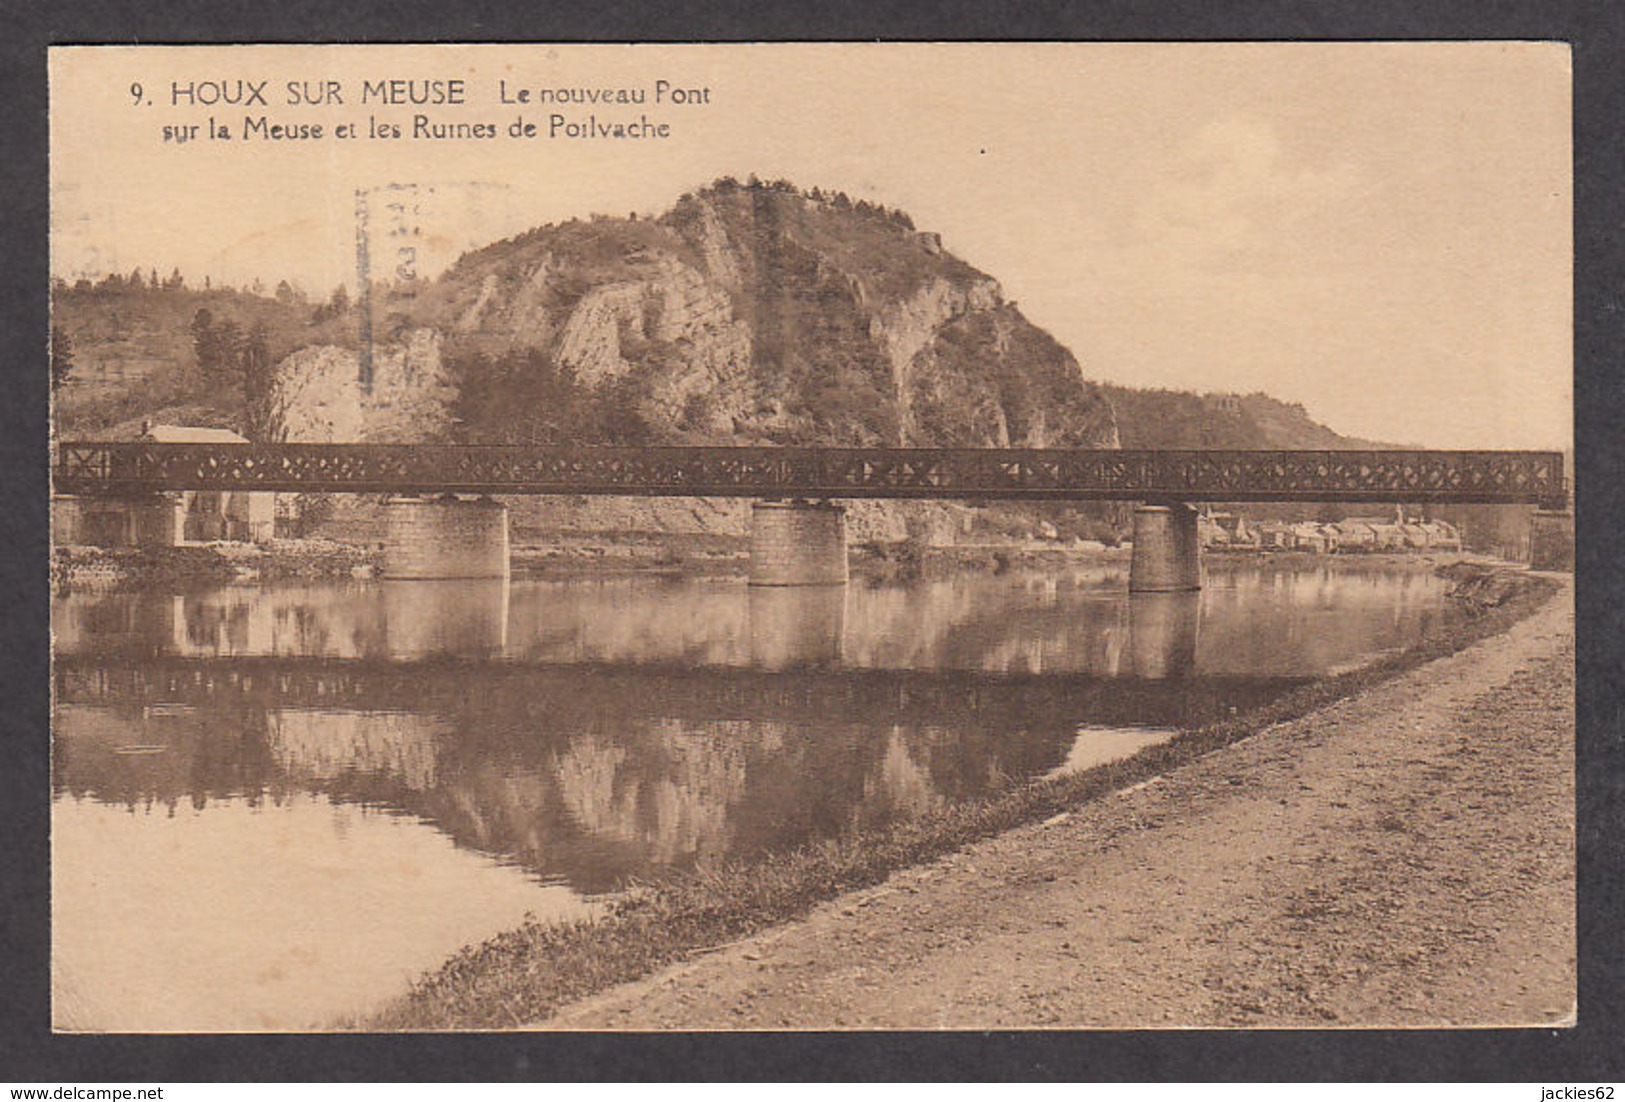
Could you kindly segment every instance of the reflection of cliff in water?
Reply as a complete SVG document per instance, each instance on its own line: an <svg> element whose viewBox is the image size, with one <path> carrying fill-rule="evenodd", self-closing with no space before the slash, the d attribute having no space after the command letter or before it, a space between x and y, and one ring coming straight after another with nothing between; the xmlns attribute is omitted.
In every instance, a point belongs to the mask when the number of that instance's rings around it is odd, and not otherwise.
<svg viewBox="0 0 1625 1102"><path fill-rule="evenodd" d="M54 603L57 791L122 806L206 812L210 801L239 797L276 803L303 791L432 821L458 842L596 892L625 875L715 855L747 855L888 822L946 802L979 796L1093 756L1086 740L1192 726L1256 705L1329 668L1414 640L1441 611L1442 581L1423 575L1347 575L1327 570L1219 572L1202 593L1125 596L1122 577L1082 569L1057 574L959 577L907 586L752 589L733 582L632 579L512 583L355 583L223 588L181 595L75 593Z"/></svg>
<svg viewBox="0 0 1625 1102"><path fill-rule="evenodd" d="M508 858L591 891L607 889L619 876L712 855L746 855L887 822L943 802L979 796L1051 770L1068 758L1080 725L1176 728L1272 697L1288 685L1278 679L1161 681L892 671L698 669L613 666L552 667L501 663L405 663L275 659L160 659L110 664L70 657L58 661L55 781L60 791L121 805L205 808L210 800L242 795L276 802L292 791L309 791L431 819L463 844Z"/></svg>

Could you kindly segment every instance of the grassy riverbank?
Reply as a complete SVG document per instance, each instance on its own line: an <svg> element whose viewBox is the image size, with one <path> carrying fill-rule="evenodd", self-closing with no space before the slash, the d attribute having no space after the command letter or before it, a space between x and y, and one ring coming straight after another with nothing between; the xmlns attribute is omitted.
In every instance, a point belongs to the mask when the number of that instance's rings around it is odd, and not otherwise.
<svg viewBox="0 0 1625 1102"><path fill-rule="evenodd" d="M1301 716L1497 634L1542 605L1557 588L1549 579L1495 571L1496 582L1471 581L1488 573L1481 568L1462 578L1477 614L1403 652L1301 688L1255 711L1195 730L1109 766L1022 786L993 798L955 805L881 832L846 836L750 863L724 863L631 888L600 920L565 926L534 922L464 950L368 1021L346 1024L363 1029L437 1029L506 1028L540 1020L567 1003L802 915L818 903L1020 825L1037 822L1169 770L1275 724Z"/></svg>
<svg viewBox="0 0 1625 1102"><path fill-rule="evenodd" d="M301 579L366 577L375 573L382 556L378 549L328 540L289 540L276 540L264 545L224 542L164 548L104 548L85 546L55 547L50 564L53 589L155 589L178 590L194 586Z"/></svg>

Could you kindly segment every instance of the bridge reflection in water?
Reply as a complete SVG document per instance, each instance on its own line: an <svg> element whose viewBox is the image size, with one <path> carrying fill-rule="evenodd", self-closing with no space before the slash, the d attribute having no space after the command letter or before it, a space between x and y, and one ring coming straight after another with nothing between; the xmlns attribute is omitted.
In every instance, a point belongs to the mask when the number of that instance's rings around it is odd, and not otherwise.
<svg viewBox="0 0 1625 1102"><path fill-rule="evenodd" d="M511 582L506 577L454 581L415 581L385 580L380 583L384 642L388 655L402 659L418 659L445 655L467 658L499 658L506 651L511 591Z"/></svg>
<svg viewBox="0 0 1625 1102"><path fill-rule="evenodd" d="M811 586L777 587L753 586L748 589L749 638L752 665L769 670L791 670L801 668L838 667L842 662L847 596L846 586Z"/></svg>
<svg viewBox="0 0 1625 1102"><path fill-rule="evenodd" d="M58 1025L126 1029L295 1027L364 1006L456 949L535 915L573 918L627 878L722 857L742 859L906 817L1128 752L1182 728L1262 702L1324 670L1411 641L1444 611L1441 581L1428 576L1263 570L1219 572L1202 593L1126 597L1121 565L1041 574L965 577L900 586L759 589L736 582L626 580L356 583L224 588L188 594L78 593L55 602L53 788L55 965L77 976L56 984Z"/></svg>
<svg viewBox="0 0 1625 1102"><path fill-rule="evenodd" d="M520 586L502 580L220 590L183 596L130 593L71 599L57 610L55 779L61 792L119 805L202 808L237 797L278 802L303 792L414 815L469 846L589 894L609 890L623 877L713 856L754 854L896 819L1091 758L1079 743L1121 729L1168 731L1262 702L1304 680L1299 673L1203 676L1196 671L1200 594L1099 601L1084 576L1069 596L1049 580L1005 581L995 608L951 588L925 604L882 589L713 587L586 584ZM607 617L606 609L662 605L668 615ZM862 625L848 648L849 601Z"/></svg>
<svg viewBox="0 0 1625 1102"><path fill-rule="evenodd" d="M1129 602L1129 635L1133 669L1137 676L1154 679L1191 677L1196 669L1201 603L1200 595L1195 592L1150 592L1138 594Z"/></svg>

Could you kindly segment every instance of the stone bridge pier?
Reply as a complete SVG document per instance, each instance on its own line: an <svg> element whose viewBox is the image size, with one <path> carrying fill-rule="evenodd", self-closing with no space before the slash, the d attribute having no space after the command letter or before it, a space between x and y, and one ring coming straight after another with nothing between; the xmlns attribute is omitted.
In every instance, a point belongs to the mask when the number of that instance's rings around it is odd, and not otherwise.
<svg viewBox="0 0 1625 1102"><path fill-rule="evenodd" d="M841 506L825 502L763 500L753 503L750 541L749 584L753 586L842 586L848 581L845 511Z"/></svg>
<svg viewBox="0 0 1625 1102"><path fill-rule="evenodd" d="M102 547L174 547L182 542L186 515L185 496L176 490L113 496L92 495L88 496L56 495L51 500L51 525L53 545L87 544Z"/></svg>
<svg viewBox="0 0 1625 1102"><path fill-rule="evenodd" d="M465 500L450 494L433 497L398 496L385 503L386 535L382 576L389 579L449 579L508 578L509 570L509 531L507 506L486 497Z"/></svg>
<svg viewBox="0 0 1625 1102"><path fill-rule="evenodd" d="M1131 593L1162 593L1195 591L1202 588L1202 573L1197 512L1183 503L1147 503L1137 507L1134 514L1129 588Z"/></svg>

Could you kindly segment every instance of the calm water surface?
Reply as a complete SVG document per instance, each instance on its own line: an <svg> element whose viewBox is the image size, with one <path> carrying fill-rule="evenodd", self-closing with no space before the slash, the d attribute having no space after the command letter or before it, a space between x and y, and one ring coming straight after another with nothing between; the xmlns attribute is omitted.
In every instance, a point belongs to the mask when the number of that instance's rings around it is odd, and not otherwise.
<svg viewBox="0 0 1625 1102"><path fill-rule="evenodd" d="M1181 729L1264 701L1307 679L1406 645L1451 612L1441 579L1419 570L1240 567L1214 571L1201 594L1127 597L1125 571L1108 567L839 589L751 589L739 581L635 579L471 583L387 582L228 587L187 594L76 594L56 600L53 818L55 1019L61 1029L296 1029L366 1011L456 950L524 920L584 916L627 878L722 856L742 858L896 820L1030 779L1118 759Z"/></svg>

